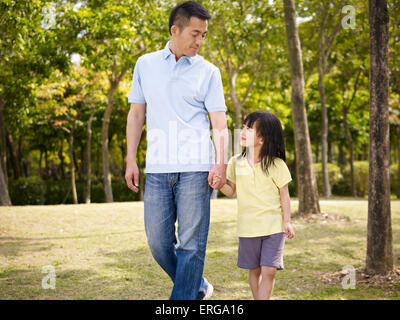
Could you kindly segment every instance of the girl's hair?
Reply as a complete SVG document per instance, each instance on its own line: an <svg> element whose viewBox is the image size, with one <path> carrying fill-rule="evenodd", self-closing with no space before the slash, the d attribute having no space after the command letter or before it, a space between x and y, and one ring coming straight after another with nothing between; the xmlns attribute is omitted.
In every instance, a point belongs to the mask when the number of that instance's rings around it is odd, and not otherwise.
<svg viewBox="0 0 400 320"><path fill-rule="evenodd" d="M286 161L285 148L281 123L278 117L266 111L258 111L248 114L243 123L248 127L255 129L257 136L262 137L264 142L260 150L261 166L262 170L268 175L268 169L274 162L275 158L280 158L284 161ZM246 148L242 153L242 157L244 157L246 153ZM256 127L253 127L254 123Z"/></svg>

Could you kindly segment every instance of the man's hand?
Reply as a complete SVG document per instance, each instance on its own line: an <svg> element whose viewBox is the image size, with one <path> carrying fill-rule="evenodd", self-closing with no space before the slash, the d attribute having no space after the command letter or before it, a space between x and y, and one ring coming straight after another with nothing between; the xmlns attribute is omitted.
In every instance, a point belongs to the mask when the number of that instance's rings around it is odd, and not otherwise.
<svg viewBox="0 0 400 320"><path fill-rule="evenodd" d="M127 160L127 166L125 175L125 179L128 187L135 192L139 192L139 169L135 161L133 160ZM134 184L132 184L132 179L134 180Z"/></svg>
<svg viewBox="0 0 400 320"><path fill-rule="evenodd" d="M142 104L132 103L131 108L128 114L127 121L126 133L127 147L127 155L126 162L127 164L125 176L126 182L128 187L135 192L139 192L139 169L136 163L136 154L137 150L140 140L143 126L145 118L146 104ZM134 186L132 183L132 178L134 181Z"/></svg>
<svg viewBox="0 0 400 320"><path fill-rule="evenodd" d="M216 165L210 170L208 178L208 182L211 187L216 190L221 188L226 182L226 165L222 164L223 165Z"/></svg>
<svg viewBox="0 0 400 320"><path fill-rule="evenodd" d="M223 179L219 176L217 176L216 173L213 177L213 180L212 185L216 185L220 184L220 183L222 180Z"/></svg>
<svg viewBox="0 0 400 320"><path fill-rule="evenodd" d="M210 170L208 178L208 182L210 186L214 189L220 189L226 182L226 170L227 166L226 162L228 149L229 135L227 127L227 122L225 112L219 111L209 113L210 118L212 125L213 130L212 130L214 145L215 143L216 157L216 165ZM220 177L214 181L214 176Z"/></svg>

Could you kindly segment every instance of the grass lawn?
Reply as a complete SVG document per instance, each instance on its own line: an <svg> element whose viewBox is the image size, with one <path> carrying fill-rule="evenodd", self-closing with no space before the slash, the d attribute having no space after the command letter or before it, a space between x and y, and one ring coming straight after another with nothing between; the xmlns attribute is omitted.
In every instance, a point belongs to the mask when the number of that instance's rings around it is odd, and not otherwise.
<svg viewBox="0 0 400 320"><path fill-rule="evenodd" d="M0 207L0 299L169 299L172 284L170 280L153 259L147 245L143 222L143 202L124 202L108 204ZM357 281L355 289L343 289L340 282L327 283L320 278L320 274L341 271L344 266L351 265L357 268L365 265L366 248L367 200L336 200L321 201L321 210L326 213L349 216L349 221L326 222L322 221L311 222L300 219L293 220L296 237L286 241L284 253L284 270L277 273L273 299L400 299L400 283L395 281L384 286L373 286ZM212 200L211 221L204 274L214 286L213 299L252 299L251 292L247 282L247 271L236 267L237 251L236 224L236 200L231 199ZM392 201L393 250L395 267L400 267L400 201ZM56 275L56 289L42 289L43 266L53 265ZM292 200L292 211L297 210L297 202Z"/></svg>

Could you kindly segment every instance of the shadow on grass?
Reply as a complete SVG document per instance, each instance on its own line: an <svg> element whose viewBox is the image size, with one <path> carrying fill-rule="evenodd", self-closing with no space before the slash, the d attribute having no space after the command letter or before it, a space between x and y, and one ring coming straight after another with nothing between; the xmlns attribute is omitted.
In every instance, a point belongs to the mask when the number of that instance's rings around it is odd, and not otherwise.
<svg viewBox="0 0 400 320"><path fill-rule="evenodd" d="M303 228L300 228L296 233L296 226L294 226L295 232L297 238L303 240L303 239L316 241L321 240L327 239L331 241L335 241L341 238L343 239L349 236L358 240L366 241L367 233L366 227L365 230L357 224L353 224L348 222L342 223L336 223L332 224L328 223L324 224L320 223L307 223L301 222Z"/></svg>
<svg viewBox="0 0 400 320"><path fill-rule="evenodd" d="M2 290L0 292L0 299L12 299L16 300L33 299L84 299L87 289L91 284L89 279L97 274L95 271L87 269L78 269L60 270L56 265L55 270L55 289L49 289L41 285L43 281L46 285L51 283L44 277L48 276L48 272L42 273L41 267L36 266L29 269L7 269L0 272L0 278Z"/></svg>
<svg viewBox="0 0 400 320"><path fill-rule="evenodd" d="M126 232L109 232L99 233L87 235L66 236L54 237L0 237L0 254L6 257L22 255L25 252L35 252L49 250L53 247L57 245L53 243L45 243L52 240L84 239L85 239L115 235L127 234L131 234L135 231L128 231Z"/></svg>
<svg viewBox="0 0 400 320"><path fill-rule="evenodd" d="M101 251L97 253L108 259L109 261L110 257L114 261L104 263L103 266L108 270L119 273L120 277L112 282L113 284L108 293L113 299L130 299L134 300L151 299L168 299L173 285L170 279L153 258L148 247L142 247L130 250L114 251Z"/></svg>

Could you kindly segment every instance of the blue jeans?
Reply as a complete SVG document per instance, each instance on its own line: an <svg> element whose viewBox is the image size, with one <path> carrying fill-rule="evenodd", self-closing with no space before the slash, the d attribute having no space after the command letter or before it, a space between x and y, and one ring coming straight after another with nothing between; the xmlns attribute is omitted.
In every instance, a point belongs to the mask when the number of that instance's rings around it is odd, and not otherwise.
<svg viewBox="0 0 400 320"><path fill-rule="evenodd" d="M144 219L147 238L150 249L155 260L169 276L174 284L170 299L188 300L201 299L207 290L208 283L202 276L203 272L210 217L210 197L213 190L208 183L208 172L183 172L181 173L147 173L144 198ZM178 220L178 243L175 233L175 224Z"/></svg>

